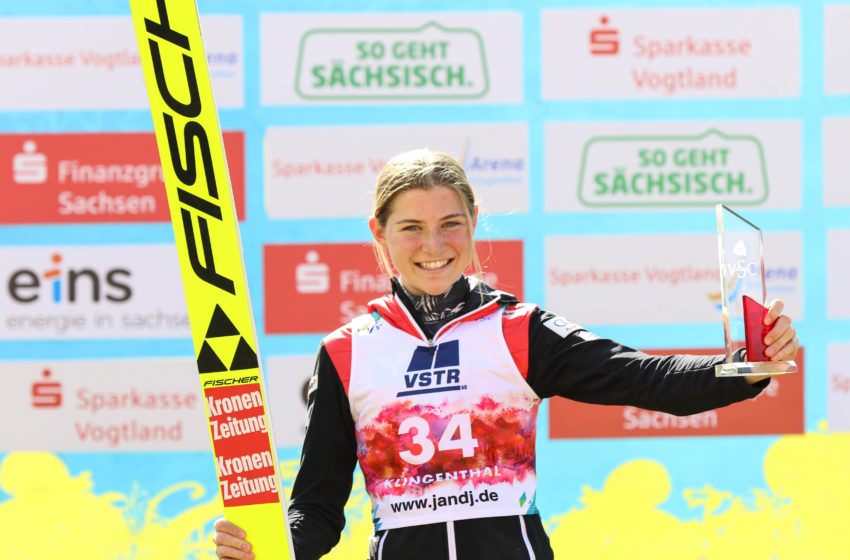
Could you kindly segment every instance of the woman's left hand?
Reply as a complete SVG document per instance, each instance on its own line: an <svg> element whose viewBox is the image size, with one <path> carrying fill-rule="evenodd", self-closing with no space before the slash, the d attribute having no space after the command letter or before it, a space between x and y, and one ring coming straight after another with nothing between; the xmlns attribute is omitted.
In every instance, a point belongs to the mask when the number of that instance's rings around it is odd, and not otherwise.
<svg viewBox="0 0 850 560"><path fill-rule="evenodd" d="M791 320L787 315L783 315L784 304L782 300L776 299L769 304L767 313L764 319L764 326L772 327L763 340L766 346L765 355L769 357L771 361L787 361L795 359L799 346L799 340Z"/></svg>
<svg viewBox="0 0 850 560"><path fill-rule="evenodd" d="M764 326L771 327L764 340L766 346L765 355L769 357L771 361L789 361L795 359L799 346L799 340L796 335L796 331L789 316L782 314L784 304L783 300L775 299L769 304L767 313L764 319ZM751 375L744 378L749 385L770 377L768 375Z"/></svg>

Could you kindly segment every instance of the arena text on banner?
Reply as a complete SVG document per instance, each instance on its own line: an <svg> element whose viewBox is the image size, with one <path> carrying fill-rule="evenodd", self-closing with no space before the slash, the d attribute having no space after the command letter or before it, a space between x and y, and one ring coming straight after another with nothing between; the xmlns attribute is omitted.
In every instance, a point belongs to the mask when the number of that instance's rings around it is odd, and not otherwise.
<svg viewBox="0 0 850 560"><path fill-rule="evenodd" d="M279 470L259 357L235 211L221 133L216 113L195 0L130 0L130 4L153 120L176 242L198 368L225 517L246 530L258 560L293 557Z"/></svg>

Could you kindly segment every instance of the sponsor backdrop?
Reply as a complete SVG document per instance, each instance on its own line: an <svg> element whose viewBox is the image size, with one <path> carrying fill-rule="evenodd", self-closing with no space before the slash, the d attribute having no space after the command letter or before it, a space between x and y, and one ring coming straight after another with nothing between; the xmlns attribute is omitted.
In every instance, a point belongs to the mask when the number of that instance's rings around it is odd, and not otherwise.
<svg viewBox="0 0 850 560"><path fill-rule="evenodd" d="M392 154L421 145L447 151L464 163L481 201L478 241L488 281L605 336L651 352L715 353L722 347L713 204L726 203L765 229L768 298L782 297L803 341L799 375L777 378L757 401L683 418L626 407L596 407L556 399L542 406L538 434L539 506L559 558L701 558L847 558L850 510L850 253L850 4L793 1L721 3L613 1L608 3L441 1L339 3L200 0L201 23L234 191L250 291L285 486L292 486L305 421L307 386L318 341L388 288L373 259L366 222L375 175ZM104 0L79 3L47 0L0 6L0 473L0 525L6 535L3 558L212 558L211 523L221 512L173 237L128 4ZM332 558L364 558L372 521L360 474L347 509L348 525Z"/></svg>

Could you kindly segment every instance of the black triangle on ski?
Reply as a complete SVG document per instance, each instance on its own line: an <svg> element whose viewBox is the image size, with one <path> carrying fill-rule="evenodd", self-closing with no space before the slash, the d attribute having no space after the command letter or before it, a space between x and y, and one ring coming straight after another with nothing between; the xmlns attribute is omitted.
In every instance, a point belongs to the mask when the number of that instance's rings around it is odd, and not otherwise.
<svg viewBox="0 0 850 560"><path fill-rule="evenodd" d="M205 338L212 338L226 336L231 336L240 334L232 322L227 316L218 304L216 304Z"/></svg>
<svg viewBox="0 0 850 560"><path fill-rule="evenodd" d="M230 369L231 371L257 368L259 367L257 355L251 348L243 336L240 339L236 349Z"/></svg>
<svg viewBox="0 0 850 560"><path fill-rule="evenodd" d="M199 373L203 374L227 371L227 368L206 340L204 342L197 358L197 364Z"/></svg>

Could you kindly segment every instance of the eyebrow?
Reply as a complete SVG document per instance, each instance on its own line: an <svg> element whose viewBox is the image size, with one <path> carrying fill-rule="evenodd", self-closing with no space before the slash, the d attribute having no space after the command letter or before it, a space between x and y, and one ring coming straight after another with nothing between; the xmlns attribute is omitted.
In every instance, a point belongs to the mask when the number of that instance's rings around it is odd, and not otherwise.
<svg viewBox="0 0 850 560"><path fill-rule="evenodd" d="M405 224L410 223L415 224L422 223L424 220L415 219L411 218L397 220L396 224ZM451 219L461 218L466 219L466 215L462 213L454 213L456 214L451 214L441 217L440 221Z"/></svg>

